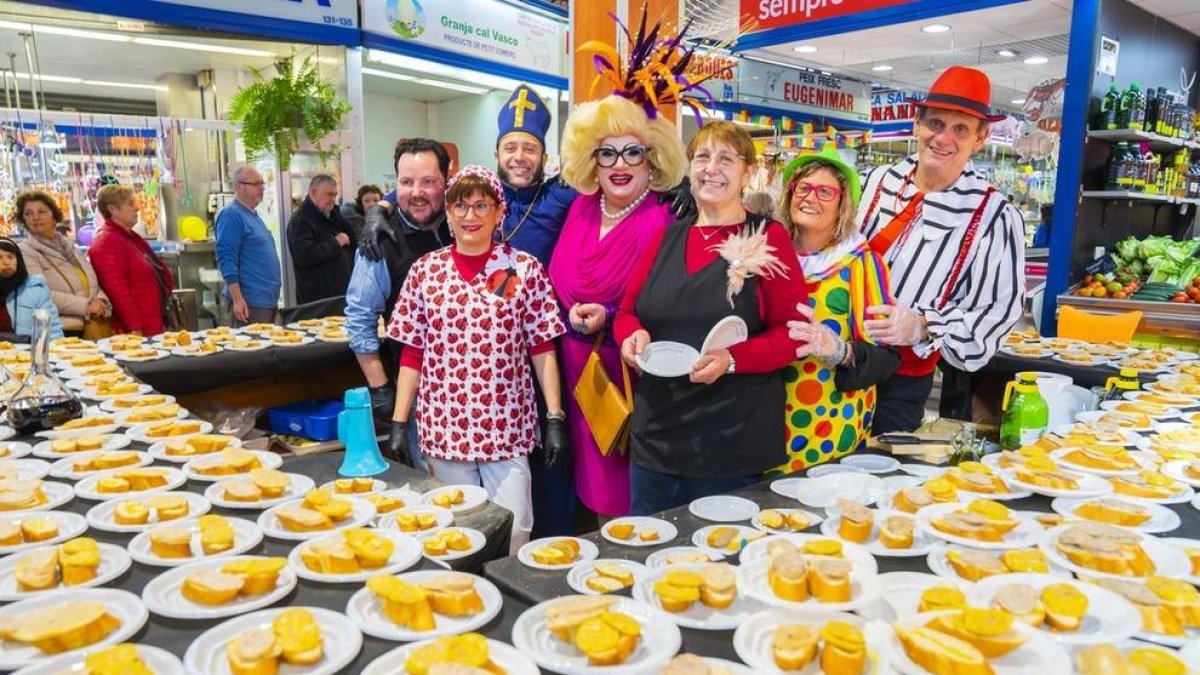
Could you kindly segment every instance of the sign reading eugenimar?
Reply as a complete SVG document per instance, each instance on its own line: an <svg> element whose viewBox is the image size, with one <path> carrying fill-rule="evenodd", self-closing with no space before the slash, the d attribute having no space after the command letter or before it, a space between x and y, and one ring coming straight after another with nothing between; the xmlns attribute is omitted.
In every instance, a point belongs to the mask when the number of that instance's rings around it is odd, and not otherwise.
<svg viewBox="0 0 1200 675"><path fill-rule="evenodd" d="M911 3L917 0L740 0L740 25L742 31L755 31L807 23L889 7Z"/></svg>
<svg viewBox="0 0 1200 675"><path fill-rule="evenodd" d="M357 0L254 0L250 3L245 0L159 0L169 4L216 10L232 13L268 17L345 28L358 28Z"/></svg>
<svg viewBox="0 0 1200 675"><path fill-rule="evenodd" d="M545 16L491 0L364 0L362 7L363 30L390 38L398 38L507 65L565 77L565 24Z"/></svg>
<svg viewBox="0 0 1200 675"><path fill-rule="evenodd" d="M826 75L816 71L802 70L756 61L742 59L739 68L738 100L743 103L766 106L791 111L866 123L871 117L870 84L834 75Z"/></svg>

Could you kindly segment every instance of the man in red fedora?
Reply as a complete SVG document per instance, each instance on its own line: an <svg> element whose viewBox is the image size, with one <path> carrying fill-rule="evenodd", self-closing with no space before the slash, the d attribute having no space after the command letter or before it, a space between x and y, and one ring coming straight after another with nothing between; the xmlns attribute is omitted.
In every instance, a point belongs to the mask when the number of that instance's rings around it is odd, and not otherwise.
<svg viewBox="0 0 1200 675"><path fill-rule="evenodd" d="M1022 314L1024 295L1024 223L1019 211L974 170L970 157L987 142L990 124L1005 118L990 109L991 85L986 74L976 69L953 65L935 81L926 99L914 102L917 107L914 129L918 151L898 164L875 168L866 179L856 218L871 247L889 264L894 305L868 306L865 330L875 342L902 347L902 364L893 377L878 386L878 402L872 425L873 434L914 430L921 424L936 365L941 358L954 370L975 372L990 360Z"/></svg>

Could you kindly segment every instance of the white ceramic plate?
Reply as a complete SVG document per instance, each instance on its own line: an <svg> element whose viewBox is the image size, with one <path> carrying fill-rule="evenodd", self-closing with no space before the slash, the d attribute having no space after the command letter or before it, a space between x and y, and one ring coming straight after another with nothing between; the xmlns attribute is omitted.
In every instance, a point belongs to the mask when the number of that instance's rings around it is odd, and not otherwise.
<svg viewBox="0 0 1200 675"><path fill-rule="evenodd" d="M901 463L894 458L881 455L861 454L853 454L839 459L839 464L860 469L872 474L885 474L900 470Z"/></svg>
<svg viewBox="0 0 1200 675"><path fill-rule="evenodd" d="M598 547L594 543L587 540L574 537L547 537L530 541L520 548L517 555L519 561L526 566L543 570L567 570L579 563L594 560L598 555ZM533 551L553 543L567 539L574 541L579 548L579 554L575 559L565 564L557 565L549 565L537 562L532 558Z"/></svg>
<svg viewBox="0 0 1200 675"><path fill-rule="evenodd" d="M204 495L212 504L225 508L247 510L263 510L279 504L301 498L314 488L315 482L310 478L301 474L285 473L291 480L288 486L280 497L265 499L253 502L246 502L226 499L225 495L223 481L211 484L206 489Z"/></svg>
<svg viewBox="0 0 1200 675"><path fill-rule="evenodd" d="M1156 414L1142 413L1154 420L1161 421L1176 418L1181 414L1177 407L1163 405L1168 410ZM1100 409L1106 411L1123 412L1117 409L1121 405L1129 403L1127 400L1116 400L1112 401L1105 401L1100 404Z"/></svg>
<svg viewBox="0 0 1200 675"><path fill-rule="evenodd" d="M102 401L114 398L147 394L152 391L152 387L147 384L138 384L136 390L131 392L124 392L117 394L97 394L95 387L88 387L79 392L79 396L96 401Z"/></svg>
<svg viewBox="0 0 1200 675"><path fill-rule="evenodd" d="M489 495L484 488L473 485L451 485L437 488L427 491L422 497L422 503L428 506L436 506L433 501L435 496L448 490L460 489L463 493L463 501L449 508L452 514L457 515L469 513L485 506L489 499Z"/></svg>
<svg viewBox="0 0 1200 675"><path fill-rule="evenodd" d="M435 628L428 631L414 631L400 626L387 617L383 612L381 603L373 591L365 587L356 592L348 601L346 613L352 622L368 635L391 641L411 641L448 635L456 635L475 630L484 626L500 613L503 603L503 597L495 585L486 579L475 575L467 575L473 578L475 589L483 603L483 611L473 615L454 617L434 613ZM446 572L438 570L412 571L396 576L403 581L418 585L430 582Z"/></svg>
<svg viewBox="0 0 1200 675"><path fill-rule="evenodd" d="M57 544L81 535L87 530L87 523L85 517L74 513L60 511L49 511L37 513L29 513L24 516L7 517L0 514L0 523L9 523L19 526L22 520L28 519L49 520L54 521L58 526L58 534L49 539L6 546L0 546L0 556L8 555L33 549L41 546Z"/></svg>
<svg viewBox="0 0 1200 675"><path fill-rule="evenodd" d="M57 461L52 465L48 465L49 473L52 477L75 481L81 480L88 476L108 469L81 471L77 471L74 467L77 460L97 455L105 451L91 451L87 452L75 453ZM135 463L119 467L125 469L142 467L153 463L153 458L146 452L136 452L137 459Z"/></svg>
<svg viewBox="0 0 1200 675"><path fill-rule="evenodd" d="M531 607L519 616L513 626L512 639L515 647L530 657L545 670L568 675L637 675L656 672L680 650L681 634L678 626L660 611L642 602L617 596L610 609L633 617L641 626L642 634L637 647L622 665L599 667L590 664L588 658L573 645L562 642L549 631L546 608L570 600L566 598L556 598Z"/></svg>
<svg viewBox="0 0 1200 675"><path fill-rule="evenodd" d="M707 526L695 531L691 539L692 544L700 548L711 555L731 556L736 554L746 546L765 535L762 531L744 525L728 524ZM729 546L722 548L717 548L709 545L707 541L709 534L719 528L732 528L737 531L731 540Z"/></svg>
<svg viewBox="0 0 1200 675"><path fill-rule="evenodd" d="M195 518L210 512L211 506L208 500L201 496L190 492L182 491L174 493L188 501L188 513L186 517L168 521L159 521L155 509L149 509L149 518L145 524L135 525L118 524L114 521L113 514L118 504L124 500L118 499L102 501L89 509L86 518L89 526L98 530L127 533L132 532L142 532L153 528L165 522L182 522L190 518Z"/></svg>
<svg viewBox="0 0 1200 675"><path fill-rule="evenodd" d="M1050 457L1062 467L1068 471L1103 476L1116 476L1136 474L1146 468L1138 459L1139 453L1130 453L1130 457L1138 462L1138 466L1130 469L1100 469L1076 463L1065 457L1078 448L1061 448L1050 453Z"/></svg>
<svg viewBox="0 0 1200 675"><path fill-rule="evenodd" d="M816 533L800 533L771 535L765 538L752 542L742 551L739 560L744 565L749 562L768 559L767 552L771 542L779 540L787 541L798 547L803 549L806 543L817 540L827 540L835 538ZM876 575L878 571L878 565L873 555L863 546L854 543L839 540L842 547L842 558L850 562L856 570L867 570L872 575Z"/></svg>
<svg viewBox="0 0 1200 675"><path fill-rule="evenodd" d="M0 560L0 602L12 602L44 594L58 594L71 595L77 590L104 585L122 575L131 565L130 555L121 547L113 544L99 543L100 563L96 571L96 576L84 583L73 586L66 586L60 583L52 588L39 591L28 591L20 589L14 575L16 568L26 556L37 554L37 550L30 550L18 555L14 555ZM49 547L58 548L56 544L45 544Z"/></svg>
<svg viewBox="0 0 1200 675"><path fill-rule="evenodd" d="M1151 518L1140 525L1127 528L1142 532L1155 534L1169 532L1178 528L1181 523L1180 516L1170 509L1154 504L1133 501L1109 496L1104 498L1138 506L1145 509L1151 513ZM1054 499L1051 503L1051 507L1055 512L1068 518L1087 519L1075 514L1075 509L1084 504L1092 501L1096 498L1065 498L1061 497Z"/></svg>
<svg viewBox="0 0 1200 675"><path fill-rule="evenodd" d="M701 346L699 353L704 354L716 349L725 349L746 340L748 336L749 330L745 320L738 316L730 315L718 321L709 332Z"/></svg>
<svg viewBox="0 0 1200 675"><path fill-rule="evenodd" d="M20 670L16 675L61 675L65 673L86 674L85 663L87 657L97 652L104 651L108 647L99 647L68 653L41 664ZM138 656L155 675L185 675L182 663L178 657L163 649L149 645L135 644Z"/></svg>
<svg viewBox="0 0 1200 675"><path fill-rule="evenodd" d="M161 422L136 425L128 429L127 434L132 440L148 444L152 444L161 440L178 440L187 438L194 435L211 433L213 429L213 425L209 422L201 420L195 420L200 423L200 427L198 431L192 433L176 435L168 437L148 437L146 434L150 427L159 424L163 424Z"/></svg>
<svg viewBox="0 0 1200 675"><path fill-rule="evenodd" d="M104 415L113 419L113 423L105 424L82 428L74 428L66 430L48 430L35 432L34 436L53 440L60 439L76 438L81 436L100 435L110 434L118 429L120 425L116 423L115 416L108 414Z"/></svg>
<svg viewBox="0 0 1200 675"><path fill-rule="evenodd" d="M811 508L825 508L834 504L839 498L854 501L866 506L872 504L884 490L882 480L877 476L856 472L842 472L811 479L799 488L796 497L803 504Z"/></svg>
<svg viewBox="0 0 1200 675"><path fill-rule="evenodd" d="M400 531L398 523L398 515L405 513L419 514L426 513L431 513L435 516L436 524L433 528L411 532L414 536L435 531L451 525L454 520L454 516L449 510L438 507L426 506L413 506L402 508L377 517L374 526L380 529Z"/></svg>
<svg viewBox="0 0 1200 675"><path fill-rule="evenodd" d="M852 566L850 577L851 594L849 601L833 603L823 603L811 595L804 601L799 602L780 598L770 587L767 578L770 561L762 558L748 562L743 562L737 569L739 591L765 604L786 609L802 609L832 611L851 611L871 606L880 598L883 588L874 571Z"/></svg>
<svg viewBox="0 0 1200 675"><path fill-rule="evenodd" d="M311 344L316 341L314 337L306 335L298 342L278 342L270 339L270 344L277 347L296 347ZM264 340L269 339L264 336Z"/></svg>
<svg viewBox="0 0 1200 675"><path fill-rule="evenodd" d="M1086 426L1077 424L1066 424L1054 428L1049 432L1064 439L1072 432L1081 432L1086 433L1090 431ZM1132 446L1136 444L1137 440L1140 436L1135 432L1121 429L1116 431L1124 440L1123 444L1127 446Z"/></svg>
<svg viewBox="0 0 1200 675"><path fill-rule="evenodd" d="M343 497L362 497L367 493L339 492L336 489L336 485L337 479L322 484L319 488L328 490L336 496ZM387 483L378 479L371 479L373 484L368 492L369 493L382 492L387 490Z"/></svg>
<svg viewBox="0 0 1200 675"><path fill-rule="evenodd" d="M700 355L696 349L686 344L668 341L656 341L647 345L642 353L636 357L637 366L644 372L661 378L675 378L687 376Z"/></svg>
<svg viewBox="0 0 1200 675"><path fill-rule="evenodd" d="M167 440L160 440L150 445L148 451L155 460L178 464L185 464L195 459L210 456L220 452L219 450L208 453L187 455L176 455L167 453ZM240 439L230 436L225 436L229 439L229 444L221 449L238 448L243 447Z"/></svg>
<svg viewBox="0 0 1200 675"><path fill-rule="evenodd" d="M1084 353L1080 354L1073 354L1073 360L1066 359L1062 354L1054 353L1050 357L1062 363L1076 366L1089 367L1095 366L1108 365L1110 360L1099 356ZM1088 359L1086 360L1074 360L1076 359Z"/></svg>
<svg viewBox="0 0 1200 675"><path fill-rule="evenodd" d="M519 650L512 646L492 639L488 639L488 660L508 675L539 675L540 671L535 663ZM425 640L404 645L387 652L374 660L362 671L361 675L398 675L406 672L405 663L414 651L431 643L434 640Z"/></svg>
<svg viewBox="0 0 1200 675"><path fill-rule="evenodd" d="M836 620L847 622L862 629L866 625L861 617L850 614L833 611L784 609L773 608L756 613L740 624L733 636L733 646L739 658L750 666L749 671L761 675L823 675L818 658L803 669L785 671L779 668L772 655L772 643L777 627L786 624L812 624L819 628L829 621ZM868 641L867 648L867 663L862 672L873 675L882 675L885 671L881 656L877 648Z"/></svg>
<svg viewBox="0 0 1200 675"><path fill-rule="evenodd" d="M75 492L71 485L53 481L44 481L41 485L46 502L31 508L2 511L0 515L7 516L53 510L71 501L75 497Z"/></svg>
<svg viewBox="0 0 1200 675"><path fill-rule="evenodd" d="M678 530L672 523L658 518L641 516L630 516L614 519L602 527L600 531L603 538L610 542L621 545L636 547L648 547L657 546L675 539L678 535ZM609 529L613 524L633 524L635 530L629 539L620 539L610 534ZM652 540L646 541L641 539L639 533L645 531L657 531L658 537Z"/></svg>
<svg viewBox="0 0 1200 675"><path fill-rule="evenodd" d="M163 400L155 405L138 407L118 407L116 404L123 398L129 397L121 397L103 400L100 404L100 409L105 412L112 413L118 413L136 410L154 408L172 404L176 402L176 397L169 395L156 394L156 396L162 396Z"/></svg>
<svg viewBox="0 0 1200 675"><path fill-rule="evenodd" d="M218 345L214 345L216 351L200 351L196 342L191 345L174 347L170 350L170 354L175 356L190 357L194 357L207 356L219 353L224 350L222 346Z"/></svg>
<svg viewBox="0 0 1200 675"><path fill-rule="evenodd" d="M1166 403L1159 403L1162 405L1166 405L1177 408L1188 408L1196 406L1199 403L1195 398L1175 395L1173 401ZM1131 391L1124 394L1124 399L1137 401L1148 395L1163 396L1165 395L1147 391Z"/></svg>
<svg viewBox="0 0 1200 675"><path fill-rule="evenodd" d="M421 544L422 554L428 559L441 562L460 559L472 555L481 550L487 543L486 535L478 530L465 527L454 527L450 528L438 528L412 534ZM470 548L461 551L449 550L444 555L436 556L424 551L424 540L437 534L446 532L451 529L460 531L467 536L470 542Z"/></svg>
<svg viewBox="0 0 1200 675"><path fill-rule="evenodd" d="M820 478L829 475L840 473L869 473L864 469L847 464L833 463L827 463L818 465L806 470L805 474L808 478L813 479Z"/></svg>
<svg viewBox="0 0 1200 675"><path fill-rule="evenodd" d="M357 573L333 574L316 572L308 568L302 560L301 552L304 547L325 541L342 541L343 537L340 533L320 538L294 546L288 557L289 566L298 577L315 582L336 584L345 583L363 583L370 577L380 573L396 574L409 568L421 559L422 549L417 539L404 533L389 531L376 531L381 536L393 542L394 549L392 554L384 565L378 568L366 569Z"/></svg>
<svg viewBox="0 0 1200 675"><path fill-rule="evenodd" d="M273 620L287 608L272 608L233 618L207 631L194 640L185 654L184 663L190 674L202 673L208 675L231 675L225 648L228 642L239 634L252 629L269 628ZM322 659L313 665L301 668L284 667L280 672L308 675L331 675L340 671L356 657L362 647L362 634L343 614L329 610L315 607L304 607L311 612L318 625L324 641L324 653Z"/></svg>
<svg viewBox="0 0 1200 675"><path fill-rule="evenodd" d="M338 530L367 525L375 515L375 507L365 500L357 499L351 499L353 506L351 516L340 522L335 522L330 529L311 532L297 532L286 530L275 515L275 511L282 507L291 505L300 506L303 502L303 498L276 505L264 511L258 516L257 523L266 536L278 539L297 541L313 539Z"/></svg>
<svg viewBox="0 0 1200 675"><path fill-rule="evenodd" d="M932 521L956 511L965 511L968 505L960 503L934 504L920 509L916 515L917 530L931 537L951 543L973 548L991 550L1008 550L1034 547L1042 537L1044 529L1039 523L1016 512L1010 512L1010 518L1020 522L1015 528L1004 535L1000 542L982 541L941 531L934 527Z"/></svg>
<svg viewBox="0 0 1200 675"><path fill-rule="evenodd" d="M1132 636L1141 630L1142 621L1137 609L1127 600L1118 594L1093 584L1036 574L1007 574L988 577L973 585L968 594L968 600L974 606L990 606L997 591L1006 585L1018 583L1031 586L1040 594L1043 588L1051 584L1067 584L1082 592L1088 599L1087 609L1079 628L1074 631L1058 631L1045 624L1039 629L1043 634L1064 645L1086 645L1117 642Z"/></svg>
<svg viewBox="0 0 1200 675"><path fill-rule="evenodd" d="M1176 480L1187 484L1193 487L1200 487L1200 478L1196 478L1192 476L1187 472L1187 468L1190 462L1186 460L1174 460L1164 464L1161 469L1161 473Z"/></svg>
<svg viewBox="0 0 1200 675"><path fill-rule="evenodd" d="M1183 551L1187 556L1187 550L1190 549L1200 550L1200 539L1180 538L1164 538L1160 537L1159 541ZM1194 585L1200 585L1200 575L1193 575L1181 577L1186 579Z"/></svg>
<svg viewBox="0 0 1200 675"><path fill-rule="evenodd" d="M241 554L255 547L261 542L263 534L260 528L253 522L239 518L226 517L234 532L234 543L230 549L212 554L205 554L200 543L198 520L194 518L182 521L177 524L168 522L159 527L172 527L177 526L186 527L192 530L191 549L191 556L184 558L163 558L153 551L150 544L150 537L153 533L153 529L139 533L131 540L128 546L131 556L141 564L164 567L177 567L197 561L231 557Z"/></svg>
<svg viewBox="0 0 1200 675"><path fill-rule="evenodd" d="M860 610L859 614L867 618L882 620L889 623L901 617L918 613L922 594L928 589L934 586L953 586L966 593L973 584L958 578L948 578L921 572L909 572L901 571L881 574L877 576L885 591L875 606Z"/></svg>
<svg viewBox="0 0 1200 675"><path fill-rule="evenodd" d="M598 595L599 593L587 586L587 580L596 576L595 567L596 563L606 563L618 565L632 574L636 583L650 574L650 569L644 565L635 561L616 559L599 559L577 563L568 571L567 582L572 589L581 594L588 595Z"/></svg>
<svg viewBox="0 0 1200 675"><path fill-rule="evenodd" d="M249 352L260 351L272 346L272 342L258 338L251 340L240 340L222 344L223 348L229 351L242 352Z"/></svg>
<svg viewBox="0 0 1200 675"><path fill-rule="evenodd" d="M1172 577L1190 577L1191 563L1187 555L1177 547L1162 542L1159 538L1149 535L1143 535L1140 544L1155 566L1154 575ZM1058 551L1055 545L1059 536L1073 525L1061 525L1046 531L1038 546L1050 561L1054 564L1083 576L1102 577L1126 580L1136 580L1142 577L1112 574L1074 564Z"/></svg>
<svg viewBox="0 0 1200 675"><path fill-rule="evenodd" d="M987 659L995 675L1028 675L1032 673L1073 673L1071 660L1066 650L1052 639L1039 631L1025 624L1014 622L1012 629L1029 638L1023 645L1001 657ZM890 664L896 671L905 675L927 675L929 671L913 663L906 655L893 629L889 626L882 633L888 636L884 644ZM900 618L897 623L909 627L927 624L934 617L951 612L931 612Z"/></svg>
<svg viewBox="0 0 1200 675"><path fill-rule="evenodd" d="M754 502L745 498L729 495L714 495L693 500L689 505L689 512L701 519L714 522L739 522L749 520L759 511L759 506Z"/></svg>
<svg viewBox="0 0 1200 675"><path fill-rule="evenodd" d="M646 559L645 564L648 569L659 569L671 565L669 558L676 555L696 553L708 556L710 562L716 562L724 559L725 555L718 555L713 552L698 547L690 546L675 546L653 552ZM673 563L676 564L686 564L684 563Z"/></svg>
<svg viewBox="0 0 1200 675"><path fill-rule="evenodd" d="M884 520L890 516L903 516L915 520L912 514L895 511L874 511L875 516L870 535L867 541L860 544L872 555L886 557L914 557L927 555L933 548L941 546L941 541L918 529L914 529L913 545L908 548L888 548L882 544L879 538L880 529ZM821 532L828 537L841 539L838 531L841 521L841 516L832 516L821 524Z"/></svg>
<svg viewBox="0 0 1200 675"><path fill-rule="evenodd" d="M240 476L248 476L249 472L241 474L225 475L207 475L196 471L196 463L211 459L211 455L191 460L183 465L182 470L188 479L200 482L216 482L231 478L236 478ZM258 458L263 469L276 469L282 465L282 457L276 453L258 450L251 451ZM343 497L353 496L351 495L339 495Z"/></svg>
<svg viewBox="0 0 1200 675"><path fill-rule="evenodd" d="M1152 425L1148 426L1137 426L1119 423L1115 420L1127 421L1123 419L1124 413L1114 413L1106 411L1093 411L1080 412L1076 416L1076 423L1087 425L1102 423L1106 423L1112 421L1121 431L1136 432L1148 432L1153 430Z"/></svg>
<svg viewBox="0 0 1200 675"><path fill-rule="evenodd" d="M963 547L951 546L931 551L926 560L927 565L934 574L942 578L967 584L973 583L958 574L950 564L946 556L948 550L967 550ZM1048 560L1049 576L1072 578L1071 572L1058 564L1053 560ZM993 555L999 556L998 552Z"/></svg>
<svg viewBox="0 0 1200 675"><path fill-rule="evenodd" d="M1063 474L1077 482L1077 489L1069 490L1057 489L1030 484L1018 479L1013 471L1005 469L999 472L1005 481L1011 486L1037 494L1052 497L1077 497L1082 498L1103 496L1113 492L1112 485L1104 478L1099 476L1070 471L1059 471Z"/></svg>
<svg viewBox="0 0 1200 675"><path fill-rule="evenodd" d="M0 441L6 440L16 435L16 431L11 427L4 425L0 425Z"/></svg>
<svg viewBox="0 0 1200 675"><path fill-rule="evenodd" d="M1195 668L1200 668L1200 639L1193 639L1186 643L1178 652L1178 656Z"/></svg>
<svg viewBox="0 0 1200 675"><path fill-rule="evenodd" d="M23 442L0 442L0 448L6 448L7 452L0 456L0 458L11 460L22 458L28 455L32 452L32 447L29 443Z"/></svg>
<svg viewBox="0 0 1200 675"><path fill-rule="evenodd" d="M123 468L91 473L86 477L75 484L75 493L78 497L94 501L101 501L126 498L135 498L159 492L171 491L183 485L187 480L183 472L175 468L163 467L152 467L164 471L165 485L145 490L116 493L101 493L96 490L98 483L103 478L130 470L129 468Z"/></svg>
<svg viewBox="0 0 1200 675"><path fill-rule="evenodd" d="M931 478L944 472L944 468L927 464L907 463L901 463L898 470L915 477L923 479Z"/></svg>
<svg viewBox="0 0 1200 675"><path fill-rule="evenodd" d="M196 560L163 572L151 579L142 590L142 597L149 611L157 615L175 619L196 620L209 620L230 617L271 605L287 596L297 584L296 572L286 566L280 571L276 586L271 592L254 596L239 596L227 603L220 605L207 605L193 602L183 596L181 589L186 578L195 573L205 571L220 571L224 566L236 561L260 558L264 556L248 556L244 555L224 558Z"/></svg>
<svg viewBox="0 0 1200 675"><path fill-rule="evenodd" d="M1180 491L1168 497L1155 499L1143 497L1139 497L1123 494L1117 495L1122 498L1132 501L1145 504L1176 504L1185 503L1191 501L1196 494L1195 490L1189 485L1184 484Z"/></svg>
<svg viewBox="0 0 1200 675"><path fill-rule="evenodd" d="M636 582L632 591L633 598L663 612L680 626L700 630L732 630L755 613L762 610L764 606L739 588L734 601L729 607L718 609L707 606L697 599L688 609L681 612L669 612L664 609L658 596L652 589L653 584L662 579L669 572L677 569L700 570L704 565L681 565L663 569L651 570L648 574Z"/></svg>
<svg viewBox="0 0 1200 675"><path fill-rule="evenodd" d="M768 527L762 522L761 516L762 510L751 519L751 526L757 529L774 534L787 534L799 531L786 527L777 529ZM780 509L772 509L786 515L790 513L799 513L810 520L809 528L821 524L825 518L803 509L794 509L782 508Z"/></svg>
<svg viewBox="0 0 1200 675"><path fill-rule="evenodd" d="M66 453L54 452L51 447L52 440L41 441L32 447L32 456L50 459L60 459L68 457L73 457L93 452L118 450L128 446L131 441L128 437L122 434L104 434L104 443L99 450L92 450Z"/></svg>
<svg viewBox="0 0 1200 675"><path fill-rule="evenodd" d="M16 459L0 458L0 468L7 470L14 471L18 480L35 479L41 479L51 472L51 466L49 462L38 459Z"/></svg>
<svg viewBox="0 0 1200 675"><path fill-rule="evenodd" d="M798 493L800 489L808 483L810 479L803 477L789 477L773 481L769 486L770 490L775 493L790 499L798 499Z"/></svg>
<svg viewBox="0 0 1200 675"><path fill-rule="evenodd" d="M87 649L111 646L125 641L139 631L148 618L148 612L137 595L122 590L90 588L77 590L70 593L50 593L23 600L0 608L0 621L7 620L29 611L46 609L78 603L98 603L104 605L109 613L120 621L121 625L103 639L91 645ZM12 641L0 641L0 670L11 670L29 665L41 665L59 656L46 654L36 647Z"/></svg>
<svg viewBox="0 0 1200 675"><path fill-rule="evenodd" d="M170 355L170 351L156 349L154 356L130 356L125 352L116 352L112 357L118 361L125 362L143 362L157 360L164 358Z"/></svg>
<svg viewBox="0 0 1200 675"><path fill-rule="evenodd" d="M133 414L152 410L152 408L133 410L111 413L116 417L117 421L120 426L129 427L145 423L145 421L132 421L129 419ZM164 417L164 419L158 421L180 420L188 418L191 414L186 408L179 407L175 412L174 417Z"/></svg>

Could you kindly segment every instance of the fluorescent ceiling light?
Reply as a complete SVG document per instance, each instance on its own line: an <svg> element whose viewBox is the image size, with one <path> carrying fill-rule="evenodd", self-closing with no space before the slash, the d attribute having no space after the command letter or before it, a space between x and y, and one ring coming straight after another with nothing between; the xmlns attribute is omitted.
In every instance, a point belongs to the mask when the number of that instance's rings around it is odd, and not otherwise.
<svg viewBox="0 0 1200 675"><path fill-rule="evenodd" d="M154 84L150 84L96 80L83 80L82 84L93 86L125 88L151 90L157 90L166 91L168 87Z"/></svg>
<svg viewBox="0 0 1200 675"><path fill-rule="evenodd" d="M418 78L412 76L371 68L362 68L361 70L362 74L402 81L414 81Z"/></svg>
<svg viewBox="0 0 1200 675"><path fill-rule="evenodd" d="M997 52L998 56L1009 58L1016 56L1016 54L1014 51L1007 49L1002 49Z"/></svg>
<svg viewBox="0 0 1200 675"><path fill-rule="evenodd" d="M487 92L488 88L470 86L429 79L421 78L414 81L418 83L464 93L475 94L482 94Z"/></svg>
<svg viewBox="0 0 1200 675"><path fill-rule="evenodd" d="M1010 102L1015 105L1022 105L1026 102L1026 98L1017 98L1019 99L1014 99Z"/></svg>
<svg viewBox="0 0 1200 675"><path fill-rule="evenodd" d="M36 75L32 76L28 73L20 72L13 72L14 77L26 80L35 79L39 79L44 82L57 83L77 84L82 83L83 79L75 77L48 75Z"/></svg>
<svg viewBox="0 0 1200 675"><path fill-rule="evenodd" d="M107 33L62 27L50 26L33 26L34 33L40 33L58 35L104 41L127 43L133 41L130 36L113 33Z"/></svg>
<svg viewBox="0 0 1200 675"><path fill-rule="evenodd" d="M929 34L942 34L951 30L951 26L944 24L929 24L921 28L922 32Z"/></svg>
<svg viewBox="0 0 1200 675"><path fill-rule="evenodd" d="M521 82L516 80L472 71L443 64L420 60L410 57L371 49L367 49L367 61L386 65L427 76L434 76L467 82L489 88L510 91L516 88Z"/></svg>
<svg viewBox="0 0 1200 675"><path fill-rule="evenodd" d="M141 37L134 37L133 42L137 44L198 51L267 58L276 56L274 52L262 50L199 43L175 40Z"/></svg>
<svg viewBox="0 0 1200 675"><path fill-rule="evenodd" d="M1034 56L1025 59L1024 63L1028 65L1039 65L1046 64L1049 59L1043 56Z"/></svg>
<svg viewBox="0 0 1200 675"><path fill-rule="evenodd" d="M793 51L797 53L814 53L818 51L817 47L810 45L799 45L801 46L794 47Z"/></svg>
<svg viewBox="0 0 1200 675"><path fill-rule="evenodd" d="M884 64L872 66L872 70L878 72L885 72L892 71L894 67Z"/></svg>

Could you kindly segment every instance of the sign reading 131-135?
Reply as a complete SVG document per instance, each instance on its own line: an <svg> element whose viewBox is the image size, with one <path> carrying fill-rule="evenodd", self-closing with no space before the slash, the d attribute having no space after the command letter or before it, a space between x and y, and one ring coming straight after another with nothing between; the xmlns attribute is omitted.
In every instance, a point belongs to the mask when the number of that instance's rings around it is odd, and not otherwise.
<svg viewBox="0 0 1200 675"><path fill-rule="evenodd" d="M319 24L334 27L354 29L358 27L357 0L163 0L159 0L160 3L193 7L230 13L295 21L310 24Z"/></svg>

